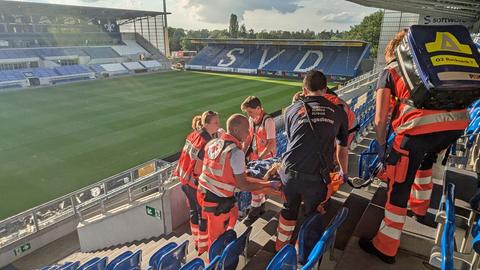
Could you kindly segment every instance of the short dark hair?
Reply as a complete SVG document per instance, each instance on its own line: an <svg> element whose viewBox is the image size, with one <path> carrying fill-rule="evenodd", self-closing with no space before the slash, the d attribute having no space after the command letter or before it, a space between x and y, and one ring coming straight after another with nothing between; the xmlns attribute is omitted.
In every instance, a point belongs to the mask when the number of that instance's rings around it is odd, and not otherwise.
<svg viewBox="0 0 480 270"><path fill-rule="evenodd" d="M303 81L304 86L307 90L311 92L315 92L320 91L325 89L327 85L327 81L325 76L321 71L315 70L311 70L306 73L306 74Z"/></svg>
<svg viewBox="0 0 480 270"><path fill-rule="evenodd" d="M248 96L241 105L241 110L244 111L248 108L254 109L258 107L262 107L261 102L259 98L255 96Z"/></svg>

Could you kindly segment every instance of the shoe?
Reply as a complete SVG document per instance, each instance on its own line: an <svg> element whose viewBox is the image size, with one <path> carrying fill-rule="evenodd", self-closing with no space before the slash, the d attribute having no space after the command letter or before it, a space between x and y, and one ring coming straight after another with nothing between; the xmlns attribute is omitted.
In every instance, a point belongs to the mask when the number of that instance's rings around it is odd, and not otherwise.
<svg viewBox="0 0 480 270"><path fill-rule="evenodd" d="M389 256L384 254L377 249L375 247L372 243L370 239L360 238L359 242L358 242L361 249L368 253L376 256L384 262L388 264L395 264L395 256Z"/></svg>

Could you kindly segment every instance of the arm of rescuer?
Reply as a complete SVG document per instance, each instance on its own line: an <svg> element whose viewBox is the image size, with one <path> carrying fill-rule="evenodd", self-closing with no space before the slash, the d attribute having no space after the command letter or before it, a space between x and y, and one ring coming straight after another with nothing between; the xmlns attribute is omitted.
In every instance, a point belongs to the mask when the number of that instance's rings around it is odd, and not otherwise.
<svg viewBox="0 0 480 270"><path fill-rule="evenodd" d="M337 134L337 146L336 155L338 163L340 167L341 172L346 176L348 175L348 156L349 152L348 145L348 140L349 136L348 131L348 117L346 111L342 108L339 112L339 119L341 124Z"/></svg>
<svg viewBox="0 0 480 270"><path fill-rule="evenodd" d="M276 133L275 122L272 118L268 118L265 122L265 127L267 135L267 146L265 150L259 154L259 159L264 159L265 156L271 153L273 157L274 156L276 155Z"/></svg>
<svg viewBox="0 0 480 270"><path fill-rule="evenodd" d="M391 90L387 88L381 88L377 90L376 97L376 109L374 121L374 125L376 133L376 139L380 145L385 145L386 143L387 130L388 118L390 104Z"/></svg>
<svg viewBox="0 0 480 270"><path fill-rule="evenodd" d="M202 172L203 165L203 161L205 154L205 149L203 146L198 153L197 156L196 161L194 167L194 172L193 170L194 176L199 177Z"/></svg>
<svg viewBox="0 0 480 270"><path fill-rule="evenodd" d="M276 190L272 184L273 182L255 178L247 176L246 172L245 155L243 151L237 150L233 150L231 156L231 165L236 182L238 188L243 191L247 191L251 192L256 191L261 191L267 194L275 194Z"/></svg>

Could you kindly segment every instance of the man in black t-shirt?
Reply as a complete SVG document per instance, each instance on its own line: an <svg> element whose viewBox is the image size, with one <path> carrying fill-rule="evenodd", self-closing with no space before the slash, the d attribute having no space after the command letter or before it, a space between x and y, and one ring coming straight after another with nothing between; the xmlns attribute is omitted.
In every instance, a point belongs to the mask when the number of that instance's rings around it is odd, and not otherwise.
<svg viewBox="0 0 480 270"><path fill-rule="evenodd" d="M323 73L319 71L310 71L305 75L303 90L304 97L294 103L286 109L284 117L288 142L286 152L283 157L282 166L283 175L282 180L284 187L285 202L280 215L276 246L277 251L290 241L295 228L300 205L304 201L305 215L309 215L317 211L317 207L326 199L327 191L327 186L330 181L329 174L334 168L334 145L337 140L337 160L341 170L342 176L345 180L348 168L348 124L347 115L344 109L323 97L327 90L326 79Z"/></svg>

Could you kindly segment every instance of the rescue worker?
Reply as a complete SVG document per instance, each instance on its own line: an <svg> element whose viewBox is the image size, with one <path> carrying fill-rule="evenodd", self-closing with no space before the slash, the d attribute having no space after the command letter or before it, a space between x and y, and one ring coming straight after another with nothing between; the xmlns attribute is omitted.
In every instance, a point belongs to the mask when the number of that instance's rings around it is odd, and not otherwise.
<svg viewBox="0 0 480 270"><path fill-rule="evenodd" d="M246 176L246 170L245 155L242 149L242 143L248 135L249 131L249 125L248 120L245 116L238 114L234 114L227 120L227 132L222 134L220 138L212 140L206 145L205 150L206 154L204 158L202 173L199 178L199 185L197 196L199 202L202 209L202 215L207 219L208 247L222 234L228 229L232 229L237 221L238 215L238 210L235 205L234 192L239 189L245 191L261 191L264 193L275 194L275 189L278 189L281 185L279 181L266 181Z"/></svg>
<svg viewBox="0 0 480 270"><path fill-rule="evenodd" d="M359 242L360 247L365 251L376 256L386 263L393 264L400 244L400 239L407 213L408 202L410 201L410 207L418 222L423 222L429 206L433 186L432 179L432 168L437 158L437 154L456 141L468 125L468 118L466 110L431 110L419 109L410 105L406 101L410 96L409 91L400 73L394 51L407 33L405 29L396 35L389 43L385 51L385 57L387 65L380 77L377 84L375 124L376 136L379 146L377 150L379 159L386 162L386 175L388 182L388 192L384 218L376 235L372 240L361 238ZM391 150L385 161L385 148L388 124L389 112L392 112L391 128L396 135Z"/></svg>
<svg viewBox="0 0 480 270"><path fill-rule="evenodd" d="M190 209L190 226L196 249L200 255L207 250L207 240L206 221L201 218L201 209L197 201L197 195L198 177L201 173L203 162L205 145L212 139L218 137L219 127L219 118L218 113L211 111L206 111L201 115L195 116L192 121L192 127L193 131L187 136L185 145L181 152L176 170L174 171L174 175L178 177L182 185L182 189L187 198Z"/></svg>
<svg viewBox="0 0 480 270"><path fill-rule="evenodd" d="M276 156L276 136L275 123L272 117L264 111L260 99L254 96L248 96L241 105L241 110L249 115L249 134L244 145L244 149L246 152L247 157L249 161L269 159ZM264 211L264 204L266 200L265 194L252 193L251 208L249 215L249 219L254 220L261 216Z"/></svg>
<svg viewBox="0 0 480 270"><path fill-rule="evenodd" d="M330 180L330 173L335 167L333 158L336 138L339 142L336 158L340 168L342 178L346 179L348 172L348 125L347 116L344 109L322 96L327 92L326 77L320 71L312 70L307 73L303 82L303 98L295 102L285 109L285 125L288 142L286 152L283 157L280 173L282 179L285 201L279 217L279 224L277 230L276 251L280 250L284 245L290 242L296 225L301 203L304 202L305 216L313 214L326 199L327 191Z"/></svg>

